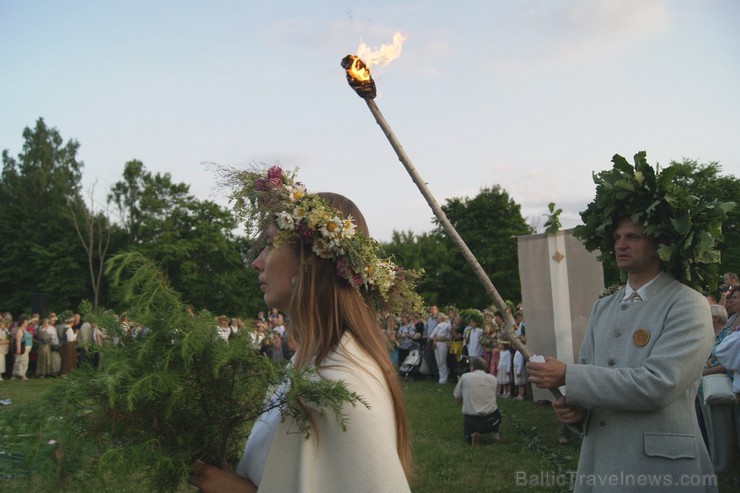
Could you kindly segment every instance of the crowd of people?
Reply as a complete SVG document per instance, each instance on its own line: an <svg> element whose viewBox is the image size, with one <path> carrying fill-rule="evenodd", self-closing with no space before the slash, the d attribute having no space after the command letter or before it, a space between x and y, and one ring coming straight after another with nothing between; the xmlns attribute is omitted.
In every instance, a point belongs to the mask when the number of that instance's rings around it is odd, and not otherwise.
<svg viewBox="0 0 740 493"><path fill-rule="evenodd" d="M38 313L15 317L9 312L0 313L0 381L12 379L26 381L31 378L63 377L82 365L100 366L102 359L101 349L105 344L118 344L118 337L111 337L106 329L99 326L92 318L84 321L79 313L66 311L59 317L54 311L41 318ZM253 344L262 354L277 363L287 362L295 351L294 342L288 338L284 316L273 308L266 317L262 310L250 323L239 317L216 316L214 320L215 336L227 341L231 337L241 331L248 331ZM149 328L128 318L126 313L114 316L124 335L134 338L144 338L149 333Z"/></svg>
<svg viewBox="0 0 740 493"><path fill-rule="evenodd" d="M100 365L100 354L99 349L106 341L106 334L93 320L83 321L79 313L69 312L63 313L61 319L54 311L41 318L37 312L31 315L22 315L14 319L11 313L7 312L0 314L0 380L14 378L25 381L30 377L42 378L59 376L64 377L76 368L86 364L96 366Z"/></svg>
<svg viewBox="0 0 740 493"><path fill-rule="evenodd" d="M514 349L503 335L504 325L504 313L490 309L480 310L471 308L460 310L453 306L446 307L441 313L437 305L431 305L426 316L382 314L380 323L384 328L391 360L399 369L406 361L413 348L423 355L415 372L444 384L457 381L460 375L468 371L471 358L481 357L485 362L487 372L497 377L499 386L497 394L500 398L522 400L531 397L523 355ZM515 307L516 335L526 345L526 336L522 305Z"/></svg>
<svg viewBox="0 0 740 493"><path fill-rule="evenodd" d="M713 296L707 296L710 308L714 339L711 351L702 372L702 376L721 375L732 381L732 389L740 399L740 366L737 362L740 357L740 344L727 345L732 342L730 335L740 333L740 282L736 273L728 272L723 275L723 283L720 287L720 299L718 300ZM740 446L740 406L735 402L715 402L705 399L703 384L699 389L695 403L703 438L708 448L716 472L723 472L729 467L737 450ZM731 366L734 357L735 367Z"/></svg>

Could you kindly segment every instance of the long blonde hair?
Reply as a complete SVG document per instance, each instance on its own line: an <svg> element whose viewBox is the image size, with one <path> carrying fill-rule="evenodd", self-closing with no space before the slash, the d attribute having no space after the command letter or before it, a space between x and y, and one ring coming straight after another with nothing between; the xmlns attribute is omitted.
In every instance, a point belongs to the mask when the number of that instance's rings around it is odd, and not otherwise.
<svg viewBox="0 0 740 493"><path fill-rule="evenodd" d="M350 333L356 342L381 369L389 389L393 404L396 424L397 452L407 478L412 477L412 461L409 438L409 432L402 391L395 369L390 360L383 334L378 325L376 312L365 300L358 290L336 275L334 261L320 258L313 254L309 247L294 244L299 266L289 310L291 316L290 329L299 346L295 361L296 368L300 368L313 359L317 367L337 345L345 332ZM355 204L344 196L331 193L318 193L333 207L342 211L346 217L351 215L360 231L368 235L368 229L363 216Z"/></svg>

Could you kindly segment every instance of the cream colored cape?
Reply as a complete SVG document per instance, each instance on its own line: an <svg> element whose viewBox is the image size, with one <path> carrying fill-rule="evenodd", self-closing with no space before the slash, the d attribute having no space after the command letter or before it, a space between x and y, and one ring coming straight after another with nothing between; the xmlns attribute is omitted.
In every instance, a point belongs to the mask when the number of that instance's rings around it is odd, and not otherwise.
<svg viewBox="0 0 740 493"><path fill-rule="evenodd" d="M336 350L329 354L318 370L322 378L335 381L343 381L348 389L360 395L367 404L345 405L343 411L347 420L347 430L343 431L334 414L314 408L310 409L313 422L310 438L306 439L292 418L287 417L279 424L272 441L259 488L259 492L297 492L316 493L377 492L389 493L410 491L396 448L396 427L391 397L381 370L357 344L350 335L345 334Z"/></svg>

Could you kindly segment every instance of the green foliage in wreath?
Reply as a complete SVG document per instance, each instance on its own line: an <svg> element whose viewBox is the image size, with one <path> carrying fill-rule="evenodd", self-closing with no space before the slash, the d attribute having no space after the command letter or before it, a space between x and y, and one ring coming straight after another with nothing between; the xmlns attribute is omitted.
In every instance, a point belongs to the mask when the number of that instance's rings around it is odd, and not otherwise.
<svg viewBox="0 0 740 493"><path fill-rule="evenodd" d="M469 308L460 311L459 315L466 326L472 320L476 321L477 326L482 328L484 324L484 320L483 315L481 311L473 308Z"/></svg>
<svg viewBox="0 0 740 493"><path fill-rule="evenodd" d="M700 291L705 291L710 288L716 276L720 255L717 245L724 240L721 228L729 210L735 206L734 202L721 203L716 200L695 196L675 183L676 169L673 165L658 171L646 162L646 154L643 150L634 156L634 166L621 156L616 154L612 159L613 169L594 174L594 181L597 185L595 198L580 215L584 224L574 228L574 235L583 241L589 251L600 250L599 258L606 266L615 267L613 234L618 220L627 217L642 227L643 233L657 240L659 244L658 254L665 270L669 272L680 281Z"/></svg>
<svg viewBox="0 0 740 493"><path fill-rule="evenodd" d="M5 449L24 456L28 471L51 490L121 491L123 485L140 484L139 491L176 491L183 487L196 460L222 466L237 463L253 422L267 407L266 395L269 389L287 379L292 383L282 399L268 405L280 407L284 417L294 416L304 434L310 431L302 403L308 402L334 416L345 427L344 405L365 405L357 394L349 392L343 384L319 379L314 368L298 372L288 367L276 366L253 347L247 331L239 331L226 342L217 336L214 315L206 311L191 314L176 292L171 289L162 273L150 260L137 253L123 253L114 257L108 265L113 285L119 288L131 319L144 324L149 330L145 337L136 336L117 323L111 313L90 311L84 315L106 329L109 340L117 342L102 347L100 368L82 367L56 382L42 402L31 407L20 406L0 416L0 441Z"/></svg>

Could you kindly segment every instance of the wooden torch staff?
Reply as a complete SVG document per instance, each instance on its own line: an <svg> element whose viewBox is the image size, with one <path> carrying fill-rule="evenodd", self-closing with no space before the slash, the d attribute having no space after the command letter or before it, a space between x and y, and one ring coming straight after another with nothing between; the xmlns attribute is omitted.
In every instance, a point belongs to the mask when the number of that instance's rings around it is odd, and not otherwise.
<svg viewBox="0 0 740 493"><path fill-rule="evenodd" d="M502 333L516 350L520 351L527 361L534 355L516 336L514 328L516 323L511 313L507 310L507 306L490 279L472 252L451 223L409 158L373 99L363 98L378 124L382 130L402 163L447 233L461 252L484 287L498 309L505 317L505 325ZM558 388L549 389L556 398L563 397Z"/></svg>

